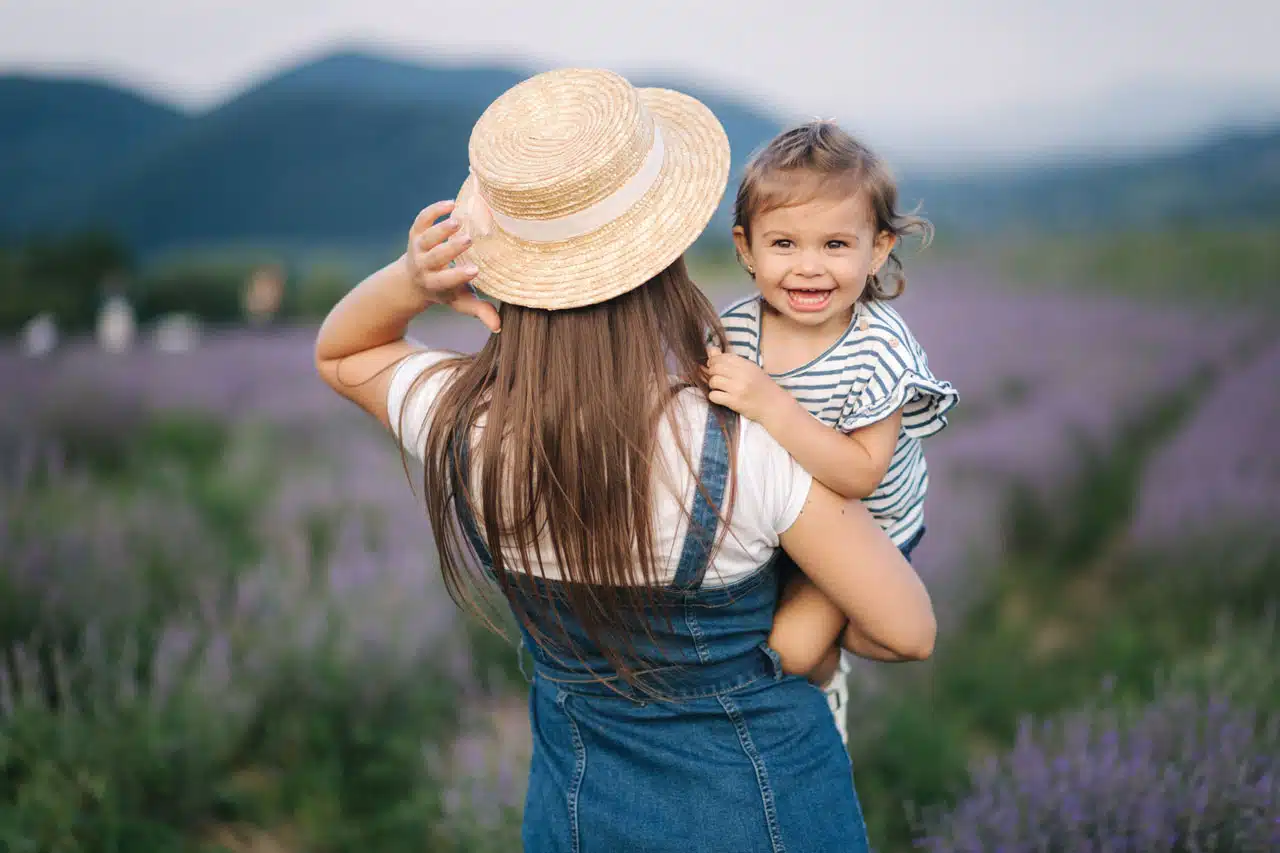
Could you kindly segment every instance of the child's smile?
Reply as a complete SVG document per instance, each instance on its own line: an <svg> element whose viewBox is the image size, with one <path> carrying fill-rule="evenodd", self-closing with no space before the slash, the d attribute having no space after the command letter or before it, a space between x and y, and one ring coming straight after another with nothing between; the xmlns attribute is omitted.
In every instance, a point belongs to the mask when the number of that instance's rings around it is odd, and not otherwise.
<svg viewBox="0 0 1280 853"><path fill-rule="evenodd" d="M824 289L807 288L803 289L785 289L792 310L799 313L816 313L824 311L830 304L834 293L834 289Z"/></svg>
<svg viewBox="0 0 1280 853"><path fill-rule="evenodd" d="M824 339L842 334L850 321L855 304L864 292L868 276L877 272L895 243L891 235L874 233L872 212L866 194L861 193L832 200L823 197L762 212L752 220L750 241L735 233L740 253L755 275L757 286L768 307L797 328Z"/></svg>

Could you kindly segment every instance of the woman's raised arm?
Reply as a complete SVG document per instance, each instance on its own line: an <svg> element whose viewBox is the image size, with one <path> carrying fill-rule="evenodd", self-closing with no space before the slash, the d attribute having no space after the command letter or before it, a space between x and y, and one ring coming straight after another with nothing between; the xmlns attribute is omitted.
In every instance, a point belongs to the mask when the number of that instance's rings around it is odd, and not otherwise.
<svg viewBox="0 0 1280 853"><path fill-rule="evenodd" d="M450 266L471 244L467 238L458 234L458 224L455 220L435 221L453 211L453 202L439 202L421 211L411 228L406 253L361 282L329 312L316 338L315 359L318 373L329 386L388 426L387 401L393 365L420 349L404 339L410 322L433 304L447 304L456 311L477 317L493 332L500 328L496 309L473 294L467 286L477 273L475 267L462 263Z"/></svg>

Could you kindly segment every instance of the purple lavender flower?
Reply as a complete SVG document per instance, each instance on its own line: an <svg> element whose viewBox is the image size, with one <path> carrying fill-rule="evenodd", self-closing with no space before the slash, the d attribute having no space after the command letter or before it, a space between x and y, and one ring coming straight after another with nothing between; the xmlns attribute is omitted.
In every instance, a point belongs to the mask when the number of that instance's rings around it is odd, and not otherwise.
<svg viewBox="0 0 1280 853"><path fill-rule="evenodd" d="M1280 716L1259 714L1218 697L1198 698L1190 694L1167 693L1137 712L1102 710L1078 712L1039 726L1024 722L1013 750L973 769L973 791L948 814L935 819L917 847L930 853L1113 850L1123 853L1189 853L1193 851L1272 851L1280 814Z"/></svg>
<svg viewBox="0 0 1280 853"><path fill-rule="evenodd" d="M1280 517L1280 447L1275 426L1280 414L1280 344L1277 340L1258 357L1223 376L1181 432L1152 460L1143 479L1137 511L1130 533L1132 543L1144 549L1159 550L1180 545L1187 539L1233 534L1240 544L1252 544L1255 550L1275 552L1280 545L1275 519Z"/></svg>

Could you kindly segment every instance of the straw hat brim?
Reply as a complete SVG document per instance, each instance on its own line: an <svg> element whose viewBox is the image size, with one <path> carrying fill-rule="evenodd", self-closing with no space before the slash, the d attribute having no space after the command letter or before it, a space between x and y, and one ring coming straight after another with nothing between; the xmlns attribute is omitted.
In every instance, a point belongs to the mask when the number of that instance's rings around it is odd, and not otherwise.
<svg viewBox="0 0 1280 853"><path fill-rule="evenodd" d="M665 148L663 164L652 188L629 210L600 229L573 239L551 243L521 241L495 226L487 235L474 237L474 244L462 257L478 266L475 288L498 301L547 310L563 310L600 303L624 294L652 278L680 257L706 228L725 193L730 165L730 145L721 125L709 109L692 97L671 90L646 88L636 90L662 133ZM476 190L474 177L469 177L457 195L457 207L464 209Z"/></svg>

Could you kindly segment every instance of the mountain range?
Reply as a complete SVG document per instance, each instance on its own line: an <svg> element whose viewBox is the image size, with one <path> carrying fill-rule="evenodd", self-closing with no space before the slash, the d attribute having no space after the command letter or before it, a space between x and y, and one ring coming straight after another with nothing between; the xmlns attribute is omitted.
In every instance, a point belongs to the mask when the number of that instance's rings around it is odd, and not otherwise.
<svg viewBox="0 0 1280 853"><path fill-rule="evenodd" d="M499 66L435 66L395 60L364 52L341 51L282 72L203 112L190 112L99 81L0 75L0 238L98 225L115 233L142 254L179 248L242 245L345 248L393 245L425 202L452 196L467 171L466 148L471 126L490 101L530 72ZM945 232L1151 227L1202 222L1221 224L1280 216L1280 127L1276 126L1214 137L1183 150L1108 162L941 176L920 172L903 175L903 198L923 201L923 210ZM718 115L731 140L735 178L747 156L779 129L783 121L757 107L683 81L635 78L636 85L674 87L699 97ZM727 198L718 215L719 231L727 231Z"/></svg>

